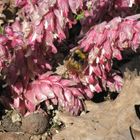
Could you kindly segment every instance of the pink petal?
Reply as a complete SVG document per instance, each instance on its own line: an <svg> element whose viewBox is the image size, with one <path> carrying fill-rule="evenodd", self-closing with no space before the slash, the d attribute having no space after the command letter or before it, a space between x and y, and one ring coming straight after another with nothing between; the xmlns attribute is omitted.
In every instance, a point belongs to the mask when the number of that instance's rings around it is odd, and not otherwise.
<svg viewBox="0 0 140 140"><path fill-rule="evenodd" d="M52 87L52 88L54 92L57 97L58 98L62 98L60 99L64 100L64 97L62 88L58 85L54 84Z"/></svg>
<svg viewBox="0 0 140 140"><path fill-rule="evenodd" d="M78 89L71 87L70 89L72 93L75 97L84 98L82 94Z"/></svg>
<svg viewBox="0 0 140 140"><path fill-rule="evenodd" d="M32 112L36 110L36 105L31 103L30 101L26 100L25 101L25 105L30 112Z"/></svg>
<svg viewBox="0 0 140 140"><path fill-rule="evenodd" d="M73 86L77 84L75 82L71 80L64 79L60 81L60 84L66 87L69 86Z"/></svg>
<svg viewBox="0 0 140 140"><path fill-rule="evenodd" d="M94 95L93 92L90 91L90 89L84 89L86 96L90 99L92 99Z"/></svg>

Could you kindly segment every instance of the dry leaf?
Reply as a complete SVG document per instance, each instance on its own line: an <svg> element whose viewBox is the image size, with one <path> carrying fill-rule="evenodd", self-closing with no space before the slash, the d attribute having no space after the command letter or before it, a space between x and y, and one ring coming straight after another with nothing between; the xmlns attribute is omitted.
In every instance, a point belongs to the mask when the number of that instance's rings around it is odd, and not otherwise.
<svg viewBox="0 0 140 140"><path fill-rule="evenodd" d="M139 76L131 78L127 79L126 79L121 93L119 94L118 98L114 101L107 101L102 103L96 104L92 102L88 101L86 103L89 113L86 114L78 117L75 117L69 116L65 114L61 114L61 113L58 115L61 120L66 124L66 128L59 133L55 135L54 134L53 140L133 140L132 136L133 138L134 136L135 140L139 140L140 138L140 124L139 127L135 127L134 123L135 124L136 124L140 123L140 121L136 114L135 109L135 104L140 104L140 83L140 78Z"/></svg>

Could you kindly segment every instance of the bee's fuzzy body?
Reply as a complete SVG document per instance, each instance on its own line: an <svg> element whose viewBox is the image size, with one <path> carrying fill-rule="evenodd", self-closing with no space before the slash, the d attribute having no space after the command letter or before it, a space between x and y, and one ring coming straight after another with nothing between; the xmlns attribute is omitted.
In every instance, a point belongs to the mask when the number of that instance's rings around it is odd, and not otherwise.
<svg viewBox="0 0 140 140"><path fill-rule="evenodd" d="M86 60L87 57L85 53L84 53L79 49L75 49L77 50L72 51L68 57L65 62L66 67L68 71L68 72L75 73L79 73L80 71L80 74L83 70Z"/></svg>

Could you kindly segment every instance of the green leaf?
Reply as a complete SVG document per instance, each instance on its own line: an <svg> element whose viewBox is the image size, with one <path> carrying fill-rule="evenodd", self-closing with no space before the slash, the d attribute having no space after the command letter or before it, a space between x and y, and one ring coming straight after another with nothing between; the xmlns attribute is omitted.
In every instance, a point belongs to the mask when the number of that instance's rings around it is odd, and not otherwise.
<svg viewBox="0 0 140 140"><path fill-rule="evenodd" d="M84 11L81 11L81 13L75 16L76 21L77 20L80 20L84 18Z"/></svg>
<svg viewBox="0 0 140 140"><path fill-rule="evenodd" d="M3 34L3 28L4 27L0 26L0 34Z"/></svg>

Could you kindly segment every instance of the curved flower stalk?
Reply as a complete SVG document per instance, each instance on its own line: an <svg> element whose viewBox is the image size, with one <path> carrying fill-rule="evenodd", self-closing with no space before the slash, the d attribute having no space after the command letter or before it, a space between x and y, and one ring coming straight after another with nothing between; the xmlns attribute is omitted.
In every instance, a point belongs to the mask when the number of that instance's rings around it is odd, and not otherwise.
<svg viewBox="0 0 140 140"><path fill-rule="evenodd" d="M84 108L82 100L86 98L92 98L93 96L93 94L85 87L80 87L73 81L69 79L63 79L59 76L57 75L53 75L49 73L47 73L42 75L41 75L38 80L33 81L28 87L26 92L24 93L25 101L25 105L29 111L35 111L37 106L40 105L41 102L45 101L45 102L48 108L50 104L51 105L58 105L58 107L60 107L71 113L71 114L78 115L83 109Z"/></svg>
<svg viewBox="0 0 140 140"><path fill-rule="evenodd" d="M69 29L70 28L71 28L73 23L75 22L73 16L72 17L72 12L75 13L83 6L83 2L80 0L41 0L43 1L35 0L26 0L24 1L16 0L16 5L20 7L21 7L22 14L20 14L21 18L24 20L23 25L26 26L27 33L26 37L28 38L28 42L31 44L35 44L36 42L43 43L43 46L47 48L47 50L51 50L49 51L56 54L57 50L53 43L55 39L56 40L60 41L64 39L65 39L68 34L67 33L67 25Z"/></svg>
<svg viewBox="0 0 140 140"><path fill-rule="evenodd" d="M115 91L115 90L119 91L121 86L122 86L122 82L121 78L112 71L113 59L122 60L122 58L121 51L122 51L128 48L132 48L132 50L136 51L139 46L140 42L140 22L137 20L140 16L140 15L136 15L134 16L129 17L122 19L124 18L117 17L112 20L109 22L104 22L98 25L96 25L91 29L87 33L83 39L79 42L79 46L78 47L88 54L88 58L87 59L88 65L85 70L85 73L84 73L86 81L90 88L92 92L99 92L103 89L109 88L111 91Z"/></svg>

